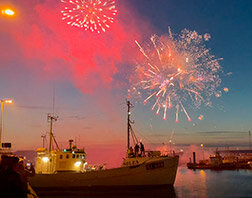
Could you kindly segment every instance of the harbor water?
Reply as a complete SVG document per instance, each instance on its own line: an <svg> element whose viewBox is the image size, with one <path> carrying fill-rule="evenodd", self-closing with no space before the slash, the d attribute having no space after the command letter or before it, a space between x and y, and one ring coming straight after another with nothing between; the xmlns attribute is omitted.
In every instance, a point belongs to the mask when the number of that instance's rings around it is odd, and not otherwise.
<svg viewBox="0 0 252 198"><path fill-rule="evenodd" d="M75 191L75 190L63 193L59 192L52 192L46 193L39 197L62 197L60 198L69 197L97 198L117 197L120 198L132 197L137 198L170 198L183 197L188 198L193 197L198 198L233 198L252 198L252 170L223 171L203 170L190 170L183 166L180 166L178 170L175 184L173 188L154 188L132 189L114 189L110 188L104 189L86 189L82 191Z"/></svg>
<svg viewBox="0 0 252 198"><path fill-rule="evenodd" d="M176 197L189 197L212 198L239 198L243 197L252 198L252 170L227 170L223 171L207 170L191 170L184 167L179 167L175 184L174 189L175 187Z"/></svg>

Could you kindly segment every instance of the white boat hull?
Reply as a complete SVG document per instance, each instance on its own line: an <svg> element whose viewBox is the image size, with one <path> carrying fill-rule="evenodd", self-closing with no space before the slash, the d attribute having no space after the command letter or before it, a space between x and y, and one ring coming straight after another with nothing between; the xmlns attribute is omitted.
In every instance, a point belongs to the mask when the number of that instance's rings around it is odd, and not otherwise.
<svg viewBox="0 0 252 198"><path fill-rule="evenodd" d="M75 173L65 172L54 174L38 174L31 178L30 179L30 183L32 187L38 192L43 190L47 191L51 189L54 190L59 189L64 190L75 189L79 189L87 187L128 187L132 186L136 187L145 186L172 186L175 180L178 164L178 155L173 157L159 157L148 160L144 163L139 165L128 167L123 167L111 169L93 171L81 173Z"/></svg>

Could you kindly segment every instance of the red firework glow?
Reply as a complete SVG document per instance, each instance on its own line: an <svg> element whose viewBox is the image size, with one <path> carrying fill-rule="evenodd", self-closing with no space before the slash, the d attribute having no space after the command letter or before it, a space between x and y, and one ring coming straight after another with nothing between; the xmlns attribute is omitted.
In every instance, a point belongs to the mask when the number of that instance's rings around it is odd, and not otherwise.
<svg viewBox="0 0 252 198"><path fill-rule="evenodd" d="M21 61L25 67L36 73L41 82L49 78L57 79L61 82L66 80L72 83L85 94L93 94L100 89L105 90L109 90L112 88L120 89L126 86L125 82L117 77L124 71L128 71L128 66L121 63L127 62L133 58L138 49L133 45L135 39L141 40L141 35L138 29L139 25L146 32L153 30L151 26L132 11L134 9L120 2L120 14L109 30L109 34L105 33L98 34L90 31L85 32L80 28L67 28L67 24L62 22L59 16L60 10L58 1L45 0L41 3L32 4L33 0L27 0L30 6L16 25L7 21L1 25L1 30L7 30L11 36L11 40L0 37L0 40L5 48L0 49L1 66L7 64L9 60L14 60L19 59L19 54L21 57ZM21 1L25 6L28 3ZM32 13L27 12L33 9Z"/></svg>
<svg viewBox="0 0 252 198"><path fill-rule="evenodd" d="M104 32L105 32L107 27L108 29L113 22L114 22L114 18L113 18L117 13L114 0L62 0L60 1L69 5L69 7L65 7L61 12L63 16L62 19L68 22L67 23L67 24L78 27L83 28L86 30L90 30L90 31L99 33L103 31Z"/></svg>

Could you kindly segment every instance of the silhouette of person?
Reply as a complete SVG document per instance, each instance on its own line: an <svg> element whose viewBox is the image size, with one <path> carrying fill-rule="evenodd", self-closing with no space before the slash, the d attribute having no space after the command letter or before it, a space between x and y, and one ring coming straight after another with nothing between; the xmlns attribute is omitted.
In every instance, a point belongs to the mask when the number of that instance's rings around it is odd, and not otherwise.
<svg viewBox="0 0 252 198"><path fill-rule="evenodd" d="M29 194L30 192L28 189L28 177L31 177L35 175L35 170L32 164L30 164L29 170L28 167L25 167L24 163L25 162L21 159L14 168L14 169L20 176L22 184L22 189L25 195L27 196L28 192Z"/></svg>
<svg viewBox="0 0 252 198"><path fill-rule="evenodd" d="M141 156L145 156L145 151L144 146L142 142L140 142L140 146Z"/></svg>
<svg viewBox="0 0 252 198"><path fill-rule="evenodd" d="M1 196L5 197L9 197L22 198L27 197L23 190L23 186L21 178L19 174L15 171L15 167L17 164L19 160L19 158L18 157L2 155L1 157L0 176L0 188Z"/></svg>
<svg viewBox="0 0 252 198"><path fill-rule="evenodd" d="M139 152L139 145L137 143L134 148L136 158L137 156L138 158Z"/></svg>

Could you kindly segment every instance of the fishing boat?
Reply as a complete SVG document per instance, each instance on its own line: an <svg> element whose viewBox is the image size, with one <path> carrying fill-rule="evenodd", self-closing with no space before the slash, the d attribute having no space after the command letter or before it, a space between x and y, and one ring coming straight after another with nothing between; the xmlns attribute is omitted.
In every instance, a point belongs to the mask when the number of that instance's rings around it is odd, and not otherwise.
<svg viewBox="0 0 252 198"><path fill-rule="evenodd" d="M126 156L123 160L122 166L118 168L107 169L99 168L87 170L85 165L87 164L86 159L86 154L83 150L79 150L71 146L66 150L61 151L59 150L54 151L49 147L49 151L42 149L37 150L38 154L36 166L36 175L30 178L30 184L39 194L48 191L73 191L84 190L85 188L120 187L125 187L128 189L131 187L136 187L173 186L176 176L179 158L179 156L174 153L171 155L161 155L161 151L142 151L141 154L132 152L133 140L131 141L130 137L136 137L132 128L133 123L130 118L132 104L127 100L127 148L128 148ZM54 137L50 129L50 146ZM51 122L51 130L52 128L52 122L54 118L50 116Z"/></svg>

